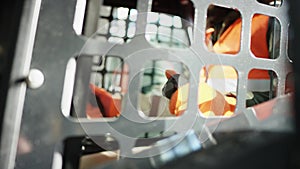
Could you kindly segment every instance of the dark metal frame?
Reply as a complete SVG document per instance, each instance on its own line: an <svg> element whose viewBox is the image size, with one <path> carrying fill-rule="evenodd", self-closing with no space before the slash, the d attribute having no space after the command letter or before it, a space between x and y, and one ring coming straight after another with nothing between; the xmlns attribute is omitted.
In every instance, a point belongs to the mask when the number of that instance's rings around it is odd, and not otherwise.
<svg viewBox="0 0 300 169"><path fill-rule="evenodd" d="M296 127L299 137L300 131L300 104L296 104L300 102L300 95L299 91L300 81L300 67L298 66L300 62L300 60L296 55L300 53L300 48L299 50L298 44L300 44L300 32L297 30L300 30L300 13L299 9L300 5L300 2L296 0L289 0L289 14L291 22L290 24L292 31L290 32L291 44L290 46L291 50L290 54L292 55L293 61L293 65L295 65L293 68L294 75L295 79L294 85L296 90L295 97L295 102L294 102L296 113L295 112L296 120Z"/></svg>

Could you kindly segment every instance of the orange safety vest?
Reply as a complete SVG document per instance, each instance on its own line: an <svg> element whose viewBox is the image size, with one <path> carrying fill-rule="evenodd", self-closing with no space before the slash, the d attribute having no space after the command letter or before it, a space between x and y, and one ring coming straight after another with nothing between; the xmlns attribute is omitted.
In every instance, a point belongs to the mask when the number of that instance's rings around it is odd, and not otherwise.
<svg viewBox="0 0 300 169"><path fill-rule="evenodd" d="M253 16L251 27L251 45L250 47L252 52L256 57L261 58L269 58L269 54L267 40L267 36L269 17L261 14L257 14ZM213 50L215 53L232 54L237 54L240 49L241 32L242 24L242 18L238 18L232 25L230 25L213 46ZM262 70L254 69L249 73L248 77L249 81L248 86L249 89L255 91L256 89L265 91L268 90L269 84L269 74L267 70ZM206 67L206 72L207 70L208 77L203 77L203 78L218 79L225 79L229 80L231 79L236 81L238 77L237 73L234 68L230 66L218 65L213 65ZM211 30L207 32L207 36L210 36Z"/></svg>
<svg viewBox="0 0 300 169"><path fill-rule="evenodd" d="M120 115L120 105L118 101L114 99L113 98L111 94L104 89L98 87L92 84L89 85L91 86L89 86L92 93L95 97L95 100L98 99L103 108L104 113L103 111L102 113L100 109L97 105L97 107L94 106L90 103L87 104L86 111L87 116L92 118L105 117L115 117Z"/></svg>
<svg viewBox="0 0 300 169"><path fill-rule="evenodd" d="M238 75L234 68L230 66L218 65L212 65L202 69L201 73L200 82L198 89L199 92L198 97L198 102L199 110L205 115L232 115L234 111L236 103L236 99L231 97L227 97L216 90L204 82L210 79L214 80L217 79L224 79L224 85L231 80L237 81ZM268 25L269 17L261 14L255 14L252 20L251 33L251 50L256 57L263 58L269 58L269 55L267 41L267 37ZM232 54L237 54L240 49L241 30L242 22L241 18L239 18L231 25L227 29L221 36L219 40L213 45L213 51L217 53ZM186 108L187 108L188 92L189 85L187 84L179 88L172 96L170 100L169 107L170 112L177 116L183 113ZM265 80L267 86L269 86L269 75L267 70L254 70L249 73L248 80ZM206 35L210 36L213 30L209 30ZM205 81L201 80L204 76ZM216 85L220 85L218 82Z"/></svg>
<svg viewBox="0 0 300 169"><path fill-rule="evenodd" d="M198 87L199 94L198 97L198 107L201 112L204 116L213 116L215 115L220 116L222 115L227 116L231 116L233 113L235 108L236 100L235 98L229 97L223 95L219 92L215 90L205 83L200 83ZM186 109L187 107L187 103L188 99L187 96L189 85L187 84L178 89L172 96L169 103L169 107L170 113L171 113L177 116L181 115Z"/></svg>
<svg viewBox="0 0 300 169"><path fill-rule="evenodd" d="M215 90L211 87L205 83L200 83L198 87L198 107L201 112L204 116L212 116L216 115L221 116L219 115L231 116L233 113L235 108L236 100L236 99L232 97L228 97L223 95L219 92ZM188 96L189 84L186 84L178 88L173 94L169 102L169 112L177 116L181 115L186 109L187 107ZM169 80L174 73L175 75L174 71L167 70L165 74Z"/></svg>

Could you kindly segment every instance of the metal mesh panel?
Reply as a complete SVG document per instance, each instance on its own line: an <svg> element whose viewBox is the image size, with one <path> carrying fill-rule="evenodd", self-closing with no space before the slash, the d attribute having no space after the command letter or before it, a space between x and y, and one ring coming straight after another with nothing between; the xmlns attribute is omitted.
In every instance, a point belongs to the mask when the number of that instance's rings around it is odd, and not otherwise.
<svg viewBox="0 0 300 169"><path fill-rule="evenodd" d="M77 36L72 29L72 22L76 4L75 0L66 1L54 0L45 0L42 5L33 54L32 58L31 67L41 69L45 75L45 84L38 90L27 90L22 119L22 125L20 125L20 138L24 136L33 147L30 153L17 155L16 168L51 168L54 151L63 154L62 143L66 138L87 135L104 135L108 133L118 141L121 155L128 156L136 141L136 137L146 132L174 131L180 133L185 132L192 128L201 131L204 124L213 120L221 120L221 117L207 119L199 115L197 103L200 71L203 66L213 64L220 64L234 67L238 74L237 97L237 105L236 112L250 112L245 107L245 101L247 89L247 74L254 68L274 71L278 75L277 97L285 94L285 82L291 66L287 55L288 29L289 22L286 13L288 8L285 0L279 8L264 5L255 1L218 0L204 1L193 0L195 10L195 18L191 46L180 50L155 48L145 39L148 12L151 8L152 0L139 0L137 6L137 15L135 35L129 43L119 44L114 44L96 39L87 39ZM86 119L77 119L64 116L61 109L61 97L63 92L63 82L64 74L68 60L75 55L103 56L108 55L121 57L129 67L129 83L128 91L124 98L122 116L116 120L99 119L90 121ZM190 87L187 111L180 118L156 119L142 117L138 109L138 101L139 87L145 60L156 60L179 61L186 65L191 73L189 81ZM205 37L206 13L210 4L239 9L242 17L242 27L240 52L233 57L229 55L212 53L208 51L204 43ZM275 59L257 59L250 50L250 39L251 17L257 13L275 17L281 24L279 57ZM26 163L26 159L37 159L31 163Z"/></svg>
<svg viewBox="0 0 300 169"><path fill-rule="evenodd" d="M122 57L129 66L130 70L129 77L129 87L127 95L125 97L125 106L121 116L115 123L99 123L101 122L90 123L80 122L86 132L96 134L110 132L118 138L120 142L121 152L126 152L128 146L123 146L130 144L131 139L123 139L123 134L132 137L146 131L153 130L172 130L178 132L183 132L191 128L197 128L195 123L200 126L204 124L209 120L198 115L197 104L197 88L199 73L202 67L206 65L216 64L229 65L236 69L238 74L237 101L237 107L236 112L245 112L245 101L247 89L247 76L251 69L273 70L278 76L278 87L277 96L283 95L285 88L285 81L287 74L291 71L289 68L290 64L286 52L287 30L288 21L286 17L286 3L283 3L281 7L277 8L270 6L263 5L255 1L214 1L194 1L194 5L196 9L196 14L194 26L193 42L188 49L182 50L163 49L152 47L145 39L143 35L146 30L147 16L147 12L149 12L149 1L138 1L138 16L136 24L136 35L129 44L118 45L106 44L102 46L110 47L109 51L101 49L97 47L99 43L96 41L87 43L87 47L83 49L85 53L97 52L95 53L114 55ZM137 110L137 100L139 84L141 77L139 73L143 68L144 64L144 60L161 60L180 61L188 67L191 73L188 106L186 113L178 119L158 119L154 121L149 119L143 119ZM233 57L229 55L212 53L208 51L204 45L204 33L206 12L210 4L214 4L231 8L236 8L240 11L242 19L242 30L240 52ZM280 45L279 58L272 60L256 58L250 50L250 36L251 20L253 15L259 13L277 18L281 26ZM96 132L91 127L91 126L104 129ZM126 126L126 131L118 127L119 125Z"/></svg>

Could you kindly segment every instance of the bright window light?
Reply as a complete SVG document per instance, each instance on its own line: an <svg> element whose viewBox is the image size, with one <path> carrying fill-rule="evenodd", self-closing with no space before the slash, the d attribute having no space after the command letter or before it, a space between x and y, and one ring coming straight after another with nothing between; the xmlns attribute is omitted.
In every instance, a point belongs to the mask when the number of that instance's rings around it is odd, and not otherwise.
<svg viewBox="0 0 300 169"><path fill-rule="evenodd" d="M147 23L154 23L158 22L158 13L148 13L147 18Z"/></svg>
<svg viewBox="0 0 300 169"><path fill-rule="evenodd" d="M110 6L102 6L100 10L100 16L109 17L110 16L111 8Z"/></svg>
<svg viewBox="0 0 300 169"><path fill-rule="evenodd" d="M178 28L182 28L182 25L181 18L177 16L174 16L173 19L173 23L174 27Z"/></svg>
<svg viewBox="0 0 300 169"><path fill-rule="evenodd" d="M136 24L134 22L130 22L128 27L127 36L129 38L133 38L135 34L135 30Z"/></svg>
<svg viewBox="0 0 300 169"><path fill-rule="evenodd" d="M129 17L130 21L135 22L137 19L137 10L135 9L131 9L130 12L130 16Z"/></svg>
<svg viewBox="0 0 300 169"><path fill-rule="evenodd" d="M121 20L124 20L128 18L128 14L129 10L128 8L120 7L116 9L114 9L114 14L115 18L117 18Z"/></svg>
<svg viewBox="0 0 300 169"><path fill-rule="evenodd" d="M83 22L85 14L86 2L86 0L77 0L76 8L74 18L73 24L73 28L75 32L77 35L81 35L82 34Z"/></svg>
<svg viewBox="0 0 300 169"><path fill-rule="evenodd" d="M171 27L172 25L172 17L168 15L164 14L160 14L159 23L159 24L164 26Z"/></svg>
<svg viewBox="0 0 300 169"><path fill-rule="evenodd" d="M97 33L102 34L107 34L108 32L109 25L109 21L107 19L103 19L101 17L98 21L98 28Z"/></svg>

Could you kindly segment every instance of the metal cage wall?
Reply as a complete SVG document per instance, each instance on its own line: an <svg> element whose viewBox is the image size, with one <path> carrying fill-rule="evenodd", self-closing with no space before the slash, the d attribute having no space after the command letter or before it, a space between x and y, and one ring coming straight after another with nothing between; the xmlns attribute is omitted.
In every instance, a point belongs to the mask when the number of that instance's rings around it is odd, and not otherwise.
<svg viewBox="0 0 300 169"><path fill-rule="evenodd" d="M101 136L106 137L108 133L118 142L121 156L130 156L131 150L137 142L137 137L146 132L170 131L180 133L187 132L190 128L201 132L206 123L217 121L222 121L223 117L206 118L199 115L197 104L197 94L200 72L201 68L206 65L215 64L229 65L235 68L238 73L237 102L236 112L250 113L254 111L252 108L246 109L245 103L247 84L247 75L252 68L275 71L278 78L277 98L285 95L285 83L287 76L291 71L291 62L288 57L288 40L289 20L287 16L288 3L284 0L280 7L267 6L254 0L235 1L231 0L212 0L208 1L192 0L195 10L192 41L190 46L181 50L161 48L157 48L147 41L144 35L146 31L147 16L151 9L152 0L137 0L137 9L136 32L130 43L115 44L77 35L72 27L77 1L73 0L62 1L58 0L30 0L26 2L22 19L16 56L20 59L14 63L12 80L14 84L9 91L8 98L9 105L6 109L4 120L5 122L1 139L1 153L5 152L1 159L1 164L4 169L17 168L61 168L64 154L64 141L68 139L83 136ZM110 55L121 57L129 67L129 78L128 91L123 100L124 107L120 117L116 119L100 119L90 120L82 118L77 118L64 115L63 111L67 111L61 100L66 99L69 105L72 98L72 82L68 83L64 80L68 73L74 76L77 64L69 65L70 59L80 55L96 56ZM191 75L189 81L190 85L188 105L187 111L182 116L174 118L143 118L138 110L138 90L142 75L140 74L146 60L154 60L179 61L187 66ZM209 52L204 43L207 10L210 4L238 9L242 17L242 26L240 52L234 56ZM254 56L250 49L250 37L251 19L254 14L262 14L276 18L279 22L281 27L279 56L275 59L261 59ZM31 69L39 69L43 73L45 81L41 87L37 89L27 88L26 81L19 81L25 78ZM24 154L17 153L17 144L23 139L30 143L31 151ZM261 129L253 119L248 129ZM279 102L275 107L279 109L281 105L286 106L286 102ZM269 127L270 130L276 130L276 128ZM240 125L233 128L240 129ZM248 119L253 118L246 114ZM104 3L100 0L99 4Z"/></svg>

